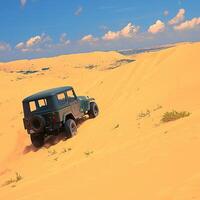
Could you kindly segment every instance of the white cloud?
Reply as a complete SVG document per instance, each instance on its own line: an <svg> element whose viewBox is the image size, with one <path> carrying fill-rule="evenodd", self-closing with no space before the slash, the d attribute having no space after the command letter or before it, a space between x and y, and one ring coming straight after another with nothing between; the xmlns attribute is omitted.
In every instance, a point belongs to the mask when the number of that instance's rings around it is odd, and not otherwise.
<svg viewBox="0 0 200 200"><path fill-rule="evenodd" d="M137 27L133 25L131 24L133 23L128 23L128 25L123 28L120 32L120 34L124 37L131 37L136 34L139 30L139 29L138 25Z"/></svg>
<svg viewBox="0 0 200 200"><path fill-rule="evenodd" d="M94 36L90 34L85 36L81 39L81 42L86 42L93 43L98 41L98 38L92 37Z"/></svg>
<svg viewBox="0 0 200 200"><path fill-rule="evenodd" d="M77 16L79 16L83 11L83 7L81 6L79 7L78 7L74 14Z"/></svg>
<svg viewBox="0 0 200 200"><path fill-rule="evenodd" d="M120 38L120 31L116 32L109 31L101 38L104 40L116 40Z"/></svg>
<svg viewBox="0 0 200 200"><path fill-rule="evenodd" d="M193 29L197 27L200 27L200 17L198 18L194 18L190 20L188 20L184 22L179 25L175 26L174 29L178 31L187 30Z"/></svg>
<svg viewBox="0 0 200 200"><path fill-rule="evenodd" d="M36 45L40 43L42 39L42 37L38 35L33 37L31 37L28 41L27 39L26 45L27 47L31 47Z"/></svg>
<svg viewBox="0 0 200 200"><path fill-rule="evenodd" d="M149 33L156 34L164 31L165 29L165 25L161 20L158 20L154 23L156 24L151 25L148 30Z"/></svg>
<svg viewBox="0 0 200 200"><path fill-rule="evenodd" d="M3 51L10 51L11 49L10 45L4 42L0 42L0 49L1 53Z"/></svg>
<svg viewBox="0 0 200 200"><path fill-rule="evenodd" d="M17 49L23 52L34 51L39 51L39 48L40 50L42 45L44 47L48 45L48 44L51 40L51 39L48 35L44 34L40 35L34 36L28 39L27 41L18 43L15 47Z"/></svg>
<svg viewBox="0 0 200 200"><path fill-rule="evenodd" d="M130 38L134 36L139 30L139 26L136 26L131 23L128 23L127 26L126 26L119 31L115 32L109 31L101 38L104 40L108 40L106 41L112 40L116 40L122 38Z"/></svg>
<svg viewBox="0 0 200 200"><path fill-rule="evenodd" d="M65 46L69 44L70 42L71 41L67 39L67 35L68 34L64 33L60 36L60 41L61 45L64 45Z"/></svg>
<svg viewBox="0 0 200 200"><path fill-rule="evenodd" d="M27 0L20 0L20 2L21 6L25 6L27 2Z"/></svg>
<svg viewBox="0 0 200 200"><path fill-rule="evenodd" d="M185 9L179 9L179 10L176 16L169 21L169 24L172 25L178 24L184 20L185 16Z"/></svg>
<svg viewBox="0 0 200 200"><path fill-rule="evenodd" d="M24 47L24 43L22 42L21 42L16 45L16 49L22 49Z"/></svg>

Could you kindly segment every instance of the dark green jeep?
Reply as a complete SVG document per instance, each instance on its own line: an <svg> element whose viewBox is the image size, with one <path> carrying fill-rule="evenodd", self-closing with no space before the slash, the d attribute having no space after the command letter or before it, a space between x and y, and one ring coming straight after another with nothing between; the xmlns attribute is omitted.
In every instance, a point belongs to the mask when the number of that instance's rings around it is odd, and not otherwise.
<svg viewBox="0 0 200 200"><path fill-rule="evenodd" d="M43 91L28 97L23 100L24 119L23 120L25 128L30 136L32 143L35 147L39 147L43 146L45 138L50 135L57 135L63 127L64 128L64 132L66 139L73 136L77 133L77 128L76 124L79 119L88 114L90 118L94 118L98 115L99 111L97 104L94 102L94 98L91 98L83 96L76 96L73 88L69 86L66 86Z"/></svg>

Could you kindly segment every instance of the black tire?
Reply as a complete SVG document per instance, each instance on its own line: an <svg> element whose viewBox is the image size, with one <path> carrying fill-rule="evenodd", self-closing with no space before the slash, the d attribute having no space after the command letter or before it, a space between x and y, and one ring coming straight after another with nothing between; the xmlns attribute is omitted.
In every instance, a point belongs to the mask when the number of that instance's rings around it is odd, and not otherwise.
<svg viewBox="0 0 200 200"><path fill-rule="evenodd" d="M77 131L77 127L76 122L72 119L67 119L65 122L64 126L65 130L65 134L66 138L70 138L76 135Z"/></svg>
<svg viewBox="0 0 200 200"><path fill-rule="evenodd" d="M43 146L44 144L44 135L42 134L31 134L30 137L31 137L31 141L34 147L39 148Z"/></svg>
<svg viewBox="0 0 200 200"><path fill-rule="evenodd" d="M31 129L36 133L40 133L44 131L45 124L45 120L42 116L38 115L33 116L30 120L30 129Z"/></svg>
<svg viewBox="0 0 200 200"><path fill-rule="evenodd" d="M98 116L99 112L99 110L98 106L95 102L91 102L90 105L90 111L89 109L88 114L90 118L94 118Z"/></svg>

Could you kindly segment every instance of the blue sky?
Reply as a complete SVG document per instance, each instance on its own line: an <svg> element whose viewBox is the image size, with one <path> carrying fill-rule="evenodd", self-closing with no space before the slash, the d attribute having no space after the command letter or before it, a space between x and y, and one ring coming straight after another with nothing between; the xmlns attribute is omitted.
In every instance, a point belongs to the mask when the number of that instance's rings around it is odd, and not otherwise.
<svg viewBox="0 0 200 200"><path fill-rule="evenodd" d="M182 41L200 41L200 0L114 0L72 0L74 1L65 0L1 0L0 13L0 61L4 61L18 59L52 56L61 54L85 52L97 50L111 50L120 49L141 48Z"/></svg>

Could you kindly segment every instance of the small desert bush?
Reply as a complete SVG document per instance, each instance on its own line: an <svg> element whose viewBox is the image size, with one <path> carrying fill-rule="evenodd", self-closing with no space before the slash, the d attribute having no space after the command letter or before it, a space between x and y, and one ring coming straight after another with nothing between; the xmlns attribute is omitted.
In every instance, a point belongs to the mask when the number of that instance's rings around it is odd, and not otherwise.
<svg viewBox="0 0 200 200"><path fill-rule="evenodd" d="M92 152L94 151L88 151L83 153L87 156L88 156L94 153Z"/></svg>
<svg viewBox="0 0 200 200"><path fill-rule="evenodd" d="M46 71L50 69L49 67L44 67L40 70L45 71Z"/></svg>
<svg viewBox="0 0 200 200"><path fill-rule="evenodd" d="M136 60L128 59L120 59L122 60L117 60L115 63L111 64L111 67L107 68L109 70L117 68L124 64L127 64L135 61Z"/></svg>
<svg viewBox="0 0 200 200"><path fill-rule="evenodd" d="M23 177L17 172L16 171L15 178L12 178L6 181L2 184L2 187L5 186L15 183L20 182L18 181L22 180Z"/></svg>
<svg viewBox="0 0 200 200"><path fill-rule="evenodd" d="M25 74L23 75L33 74L39 72L38 70L19 70L21 71L16 71L16 73Z"/></svg>
<svg viewBox="0 0 200 200"><path fill-rule="evenodd" d="M161 120L163 122L168 122L177 120L181 118L187 117L192 113L190 113L186 111L178 112L174 110L173 111L164 113Z"/></svg>
<svg viewBox="0 0 200 200"><path fill-rule="evenodd" d="M90 70L98 67L96 66L98 65L89 64L85 66L85 68Z"/></svg>
<svg viewBox="0 0 200 200"><path fill-rule="evenodd" d="M148 116L149 118L150 114L150 110L147 109L144 113L143 111L138 114L138 118L140 119Z"/></svg>
<svg viewBox="0 0 200 200"><path fill-rule="evenodd" d="M154 111L156 111L163 108L162 107L161 105L157 105L153 110Z"/></svg>
<svg viewBox="0 0 200 200"><path fill-rule="evenodd" d="M16 182L20 181L22 178L22 176L18 173L16 171L16 175L15 182Z"/></svg>
<svg viewBox="0 0 200 200"><path fill-rule="evenodd" d="M51 156L56 154L57 153L55 149L51 150L48 151L49 155L47 156Z"/></svg>
<svg viewBox="0 0 200 200"><path fill-rule="evenodd" d="M66 153L72 150L71 148L66 148L68 149L64 148L63 149L61 152L62 153Z"/></svg>
<svg viewBox="0 0 200 200"><path fill-rule="evenodd" d="M119 128L120 125L118 124L114 126L114 130L115 129Z"/></svg>

